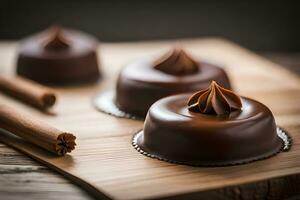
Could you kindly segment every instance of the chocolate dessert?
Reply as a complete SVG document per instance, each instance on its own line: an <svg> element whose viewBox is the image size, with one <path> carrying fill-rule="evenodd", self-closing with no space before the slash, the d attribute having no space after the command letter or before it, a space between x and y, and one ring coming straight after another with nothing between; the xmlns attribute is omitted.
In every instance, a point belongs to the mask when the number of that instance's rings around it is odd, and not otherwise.
<svg viewBox="0 0 300 200"><path fill-rule="evenodd" d="M117 83L115 103L119 109L133 115L144 117L152 104L156 101L164 97L178 93L189 92L193 92L208 87L211 81L215 80L226 88L230 89L230 85L228 77L223 69L208 63L196 61L183 50L176 47L175 49L162 57L159 60L147 59L140 60L126 66L120 73Z"/></svg>
<svg viewBox="0 0 300 200"><path fill-rule="evenodd" d="M86 34L77 31L65 29L58 26L54 26L42 32L26 39L21 43L17 63L17 74L41 83L50 84L60 84L84 82L96 81L99 78L100 74L98 66L97 53L96 54L98 41L96 39Z"/></svg>
<svg viewBox="0 0 300 200"><path fill-rule="evenodd" d="M181 163L191 165L226 165L239 164L265 158L273 155L279 152L283 146L283 142L277 134L277 129L274 118L270 110L266 106L259 102L246 97L240 97L231 91L220 86L214 80L208 88L193 94L183 94L175 95L161 99L152 105L147 115L144 126L144 130L136 135L136 148L146 153L152 157L172 162Z"/></svg>

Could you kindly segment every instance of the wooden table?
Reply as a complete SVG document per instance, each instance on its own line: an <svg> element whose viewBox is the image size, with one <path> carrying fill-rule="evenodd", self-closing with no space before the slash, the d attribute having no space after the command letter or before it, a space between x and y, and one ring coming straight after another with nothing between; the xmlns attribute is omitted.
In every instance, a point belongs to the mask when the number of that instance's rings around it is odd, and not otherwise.
<svg viewBox="0 0 300 200"><path fill-rule="evenodd" d="M0 143L0 199L67 199L94 199L90 195L58 174L52 171L26 156L7 146ZM207 198L212 199L266 199L279 199L293 196L300 195L299 189L297 189L297 185L300 185L300 174L291 176L284 177L243 185L234 186L211 191L193 194L193 199ZM265 53L263 55L280 64L282 64L300 74L300 54ZM190 197L192 196L184 196L184 198ZM300 130L300 127L295 127L299 130Z"/></svg>

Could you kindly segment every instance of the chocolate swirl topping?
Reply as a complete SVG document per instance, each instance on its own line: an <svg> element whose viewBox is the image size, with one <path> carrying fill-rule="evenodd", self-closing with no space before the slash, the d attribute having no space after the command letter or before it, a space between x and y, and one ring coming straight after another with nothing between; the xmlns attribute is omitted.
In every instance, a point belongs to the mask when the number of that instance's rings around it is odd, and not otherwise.
<svg viewBox="0 0 300 200"><path fill-rule="evenodd" d="M168 74L177 75L183 75L195 73L199 70L199 64L190 57L183 49L179 48L175 48L175 49L164 56L156 62L155 61L154 68Z"/></svg>
<svg viewBox="0 0 300 200"><path fill-rule="evenodd" d="M64 50L70 47L70 44L66 38L62 28L58 26L52 26L48 32L49 35L47 36L48 38L45 43L45 49L50 50Z"/></svg>
<svg viewBox="0 0 300 200"><path fill-rule="evenodd" d="M190 111L197 112L205 114L218 115L227 115L236 110L241 110L242 106L241 100L240 97L231 91L224 88L220 86L214 81L212 81L210 86L206 89L198 92L192 95L188 101L188 108Z"/></svg>

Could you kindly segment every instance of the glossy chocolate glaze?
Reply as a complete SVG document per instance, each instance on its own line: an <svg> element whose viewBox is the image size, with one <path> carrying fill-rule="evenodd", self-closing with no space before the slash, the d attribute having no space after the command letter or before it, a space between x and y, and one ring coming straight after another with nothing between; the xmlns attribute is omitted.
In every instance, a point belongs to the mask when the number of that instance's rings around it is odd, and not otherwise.
<svg viewBox="0 0 300 200"><path fill-rule="evenodd" d="M128 65L120 72L117 83L116 92L116 97L115 101L117 106L122 110L128 113L136 115L141 117L145 117L150 106L156 101L164 97L175 94L186 92L192 92L207 88L213 79L218 82L218 83L226 88L230 88L230 82L224 70L211 64L202 62L198 64L199 69L196 73L179 76L168 74L153 68L153 59L148 58L140 60Z"/></svg>
<svg viewBox="0 0 300 200"><path fill-rule="evenodd" d="M25 39L21 44L17 61L17 74L42 83L49 84L69 84L81 82L88 82L97 80L100 75L96 51L98 43L96 39L86 34L77 31L66 29L62 29L59 27L52 27L47 30ZM55 36L57 29L59 29L61 36Z"/></svg>
<svg viewBox="0 0 300 200"><path fill-rule="evenodd" d="M138 146L143 150L151 154L166 160L193 165L227 165L247 162L271 156L279 152L282 146L282 140L276 135L276 126L274 118L270 110L264 105L254 100L245 97L241 97L243 107L241 111L234 111L229 115L210 115L189 111L187 107L187 102L191 94L182 94L168 97L161 99L151 106L145 121L143 135L138 138Z"/></svg>

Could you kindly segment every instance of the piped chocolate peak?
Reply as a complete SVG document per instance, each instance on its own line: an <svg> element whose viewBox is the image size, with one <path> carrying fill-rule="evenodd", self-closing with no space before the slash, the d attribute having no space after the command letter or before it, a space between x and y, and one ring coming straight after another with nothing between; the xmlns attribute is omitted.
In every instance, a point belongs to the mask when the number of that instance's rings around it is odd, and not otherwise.
<svg viewBox="0 0 300 200"><path fill-rule="evenodd" d="M62 28L58 26L54 26L49 29L47 38L45 44L45 49L50 50L64 50L69 48L70 46L70 44L67 38L66 38Z"/></svg>
<svg viewBox="0 0 300 200"><path fill-rule="evenodd" d="M176 75L180 76L181 75L191 74L196 73L199 69L199 64L188 55L183 49L179 48L174 48L172 51L165 55L157 61L155 62L154 67L156 69L168 74Z"/></svg>
<svg viewBox="0 0 300 200"><path fill-rule="evenodd" d="M188 108L190 111L213 115L227 115L236 110L240 110L242 109L242 105L240 97L236 94L235 93L220 86L214 81L212 81L210 86L206 89L198 92L196 93L191 96L188 102Z"/></svg>

